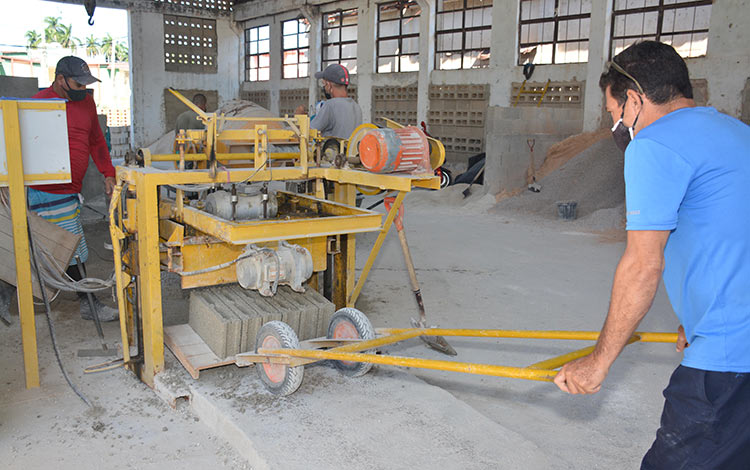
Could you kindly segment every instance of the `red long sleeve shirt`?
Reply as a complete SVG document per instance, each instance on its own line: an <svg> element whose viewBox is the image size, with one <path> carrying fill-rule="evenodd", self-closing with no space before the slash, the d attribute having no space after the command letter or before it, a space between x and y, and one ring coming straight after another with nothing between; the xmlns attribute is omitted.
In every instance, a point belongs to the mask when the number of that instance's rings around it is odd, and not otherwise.
<svg viewBox="0 0 750 470"><path fill-rule="evenodd" d="M71 183L33 186L38 190L50 193L65 194L80 193L87 166L90 154L98 170L106 177L115 177L115 172L107 146L98 121L95 102L91 94L87 94L85 99L77 102L66 101L66 109L71 169ZM46 99L61 98L51 87L36 93L32 98Z"/></svg>

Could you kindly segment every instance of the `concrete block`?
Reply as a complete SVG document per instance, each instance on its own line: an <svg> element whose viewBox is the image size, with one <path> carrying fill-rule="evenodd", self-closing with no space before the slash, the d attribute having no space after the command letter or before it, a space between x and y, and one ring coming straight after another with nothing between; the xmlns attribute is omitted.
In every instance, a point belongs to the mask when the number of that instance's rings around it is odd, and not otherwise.
<svg viewBox="0 0 750 470"><path fill-rule="evenodd" d="M215 289L207 289L201 293L207 301L212 305L215 310L229 320L227 324L226 345L226 357L235 355L241 352L246 342L246 325L242 317L236 310L227 300L226 296L219 294Z"/></svg>
<svg viewBox="0 0 750 470"><path fill-rule="evenodd" d="M318 307L305 300L303 293L294 292L287 286L280 286L275 297L280 297L284 299L293 306L294 310L299 313L299 329L297 330L298 338L302 340L314 338L317 333L318 315Z"/></svg>
<svg viewBox="0 0 750 470"><path fill-rule="evenodd" d="M214 308L212 304L208 302L200 290L191 291L189 306L189 324L192 328L204 341L215 354L222 359L227 357L226 351L227 335L229 320Z"/></svg>
<svg viewBox="0 0 750 470"><path fill-rule="evenodd" d="M315 304L318 308L318 319L317 336L325 337L327 334L328 325L335 311L335 306L321 294L309 288L304 295L308 301Z"/></svg>
<svg viewBox="0 0 750 470"><path fill-rule="evenodd" d="M263 317L265 313L262 307L266 304L260 305L258 300L261 296L256 291L247 291L234 284L234 286L226 286L221 289L227 293L227 298L234 303L235 307L240 310L247 320L247 331L245 335L246 341L244 345L244 351L254 351L256 338L259 330L265 322Z"/></svg>

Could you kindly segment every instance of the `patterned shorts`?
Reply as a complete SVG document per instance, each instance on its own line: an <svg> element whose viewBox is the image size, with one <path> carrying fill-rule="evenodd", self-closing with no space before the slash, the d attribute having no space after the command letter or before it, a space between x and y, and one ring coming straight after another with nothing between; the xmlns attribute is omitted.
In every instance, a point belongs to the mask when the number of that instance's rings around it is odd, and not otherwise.
<svg viewBox="0 0 750 470"><path fill-rule="evenodd" d="M27 198L29 209L48 221L76 235L81 235L81 239L74 255L69 265L76 265L75 257L80 257L82 262L86 262L88 258L88 250L80 218L81 204L78 194L55 194L39 191L32 188L28 188Z"/></svg>

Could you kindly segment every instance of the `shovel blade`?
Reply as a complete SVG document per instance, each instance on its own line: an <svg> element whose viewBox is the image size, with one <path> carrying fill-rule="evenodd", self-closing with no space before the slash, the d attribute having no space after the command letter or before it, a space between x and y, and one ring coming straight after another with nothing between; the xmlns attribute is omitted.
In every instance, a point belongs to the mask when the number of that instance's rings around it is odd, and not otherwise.
<svg viewBox="0 0 750 470"><path fill-rule="evenodd" d="M457 353L453 347L441 336L421 335L420 338L427 346L437 351L450 356L456 356ZM424 321L418 321L412 317L411 322L414 328L428 328Z"/></svg>

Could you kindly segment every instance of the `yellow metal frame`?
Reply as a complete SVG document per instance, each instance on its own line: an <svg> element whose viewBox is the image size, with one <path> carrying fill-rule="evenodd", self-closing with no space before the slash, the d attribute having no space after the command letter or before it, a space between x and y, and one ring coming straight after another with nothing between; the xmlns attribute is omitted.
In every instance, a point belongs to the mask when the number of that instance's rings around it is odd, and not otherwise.
<svg viewBox="0 0 750 470"><path fill-rule="evenodd" d="M37 342L32 291L32 282L28 233L25 183L54 179L63 180L70 178L70 173L64 173L25 175L23 165L19 111L23 109L44 111L55 110L65 110L65 102L2 100L0 103L3 113L5 144L8 171L7 176L0 174L0 182L7 183L9 189L11 216L13 227L13 235L18 305L21 328L26 388L34 388L40 386Z"/></svg>
<svg viewBox="0 0 750 470"><path fill-rule="evenodd" d="M225 243L229 248L280 240L307 240L314 248L315 266L325 266L327 237L336 236L335 268L332 300L337 308L354 304L406 193L415 188L439 189L439 179L431 173L414 175L396 174L375 174L361 170L320 167L310 158L313 154L312 147L324 141L309 126L309 117L302 115L286 118L230 118L197 111L199 117L206 125L207 131L182 133L177 140L178 153L153 155L142 149L144 167L117 167L117 188L110 206L110 230L113 241L118 301L125 365L135 370L144 382L153 386L153 378L164 368L164 357L160 269L164 261L172 271L180 272L184 263L172 263L172 256L188 244L187 230L211 241L203 247L193 245L178 254L202 257L190 266L219 265L237 249L217 249L216 243ZM325 209L326 217L300 219L235 222L224 220L183 204L181 196L172 201L158 199L158 188L163 185L211 184L298 180L315 179L315 196L299 196L299 205L314 204ZM357 186L397 192L397 200L382 223L382 214L355 208ZM251 153L212 153L217 162L243 160L248 162L245 168L216 167L205 169L181 170L185 161L210 161L211 149L223 141L245 142L253 145ZM133 307L126 300L126 292L137 275L138 309L142 323L143 363L131 362L129 347L134 335ZM368 258L366 268L355 283L355 233L380 230L380 234ZM233 277L224 269L210 274L184 277L182 285L191 287L218 284ZM294 144L300 148L296 153L272 153L267 150L272 143ZM222 130L223 122L230 121L247 121L252 127L240 130ZM155 161L174 161L178 168L168 172L150 166ZM324 181L334 182L334 192L329 201L324 198ZM120 244L126 237L133 241L127 254L121 251ZM127 217L116 217L117 208L122 204L127 208ZM277 166L273 163L282 158L294 166ZM188 148L201 149L202 153L185 153ZM276 125L289 127L279 130Z"/></svg>
<svg viewBox="0 0 750 470"><path fill-rule="evenodd" d="M551 382L557 373L557 369L570 362L591 353L594 346L584 348L523 367L519 367L406 357L363 353L359 352L397 343L421 336L442 336L488 338L511 338L557 340L573 340L596 341L600 332L588 331L503 330L495 329L445 329L441 328L413 329L381 328L376 331L380 336L374 339L354 341L327 350L317 349L260 349L255 353L236 355L236 363L239 367L256 363L270 363L283 364L293 367L326 360L333 360L438 370L492 376ZM627 344L638 342L651 343L676 343L677 333L635 332ZM315 346L319 340L311 340L304 343Z"/></svg>

